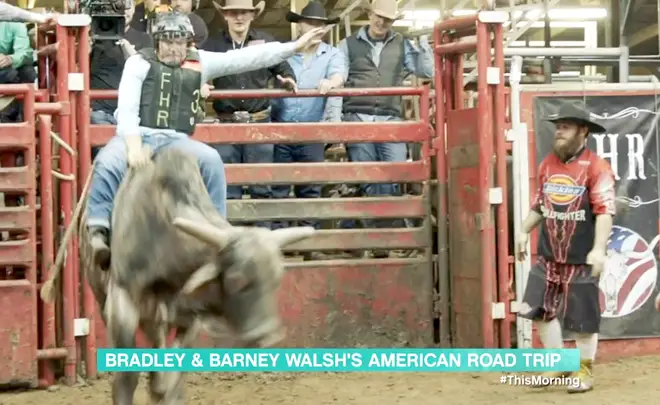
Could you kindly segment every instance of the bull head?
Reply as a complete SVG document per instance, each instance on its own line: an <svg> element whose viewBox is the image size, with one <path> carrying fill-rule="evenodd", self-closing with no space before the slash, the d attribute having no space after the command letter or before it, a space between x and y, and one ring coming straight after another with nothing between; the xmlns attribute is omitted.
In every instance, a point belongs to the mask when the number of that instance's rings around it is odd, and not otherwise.
<svg viewBox="0 0 660 405"><path fill-rule="evenodd" d="M267 234L266 240L272 241L276 247L281 248L290 244L307 238L313 235L316 230L312 227L297 227L280 229L273 231L263 228L256 228L234 227L223 229L219 228L208 222L203 220L193 220L182 217L176 217L173 222L174 226L180 230L204 242L216 247L221 251L226 248L232 239L240 236L241 232L254 231L263 232ZM182 290L183 293L191 293L206 283L218 277L220 271L212 262L201 267L191 276ZM241 280L235 280L227 279L230 285L235 285L237 290L241 288Z"/></svg>

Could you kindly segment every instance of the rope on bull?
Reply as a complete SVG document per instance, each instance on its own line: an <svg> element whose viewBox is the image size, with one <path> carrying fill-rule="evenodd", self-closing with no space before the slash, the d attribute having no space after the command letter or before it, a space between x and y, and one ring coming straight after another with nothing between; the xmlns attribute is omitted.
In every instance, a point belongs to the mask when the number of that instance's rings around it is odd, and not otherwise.
<svg viewBox="0 0 660 405"><path fill-rule="evenodd" d="M49 303L55 299L55 290L54 286L56 281L58 281L61 275L63 265L66 254L66 248L74 234L75 229L81 215L82 209L88 193L93 173L95 168L95 164L93 164L88 175L79 200L77 204L70 224L66 231L61 244L58 249L55 261L49 272L51 275L49 279L43 284L40 290L40 296L43 301Z"/></svg>

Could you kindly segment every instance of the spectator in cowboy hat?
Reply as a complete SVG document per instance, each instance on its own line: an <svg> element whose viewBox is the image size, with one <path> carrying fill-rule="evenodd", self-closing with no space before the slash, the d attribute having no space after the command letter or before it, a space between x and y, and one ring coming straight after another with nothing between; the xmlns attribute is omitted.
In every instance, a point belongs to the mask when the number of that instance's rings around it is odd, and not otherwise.
<svg viewBox="0 0 660 405"><path fill-rule="evenodd" d="M288 63L293 69L298 81L298 89L318 89L321 94L342 86L346 75L344 56L339 49L322 42L301 51L288 59ZM314 98L280 98L272 100L272 119L276 122L341 122L341 97L316 97ZM277 144L274 148L274 163L291 163L295 162L314 163L324 162L324 143L314 143L312 144ZM289 11L286 17L287 22L300 25L300 33L304 34L317 27L327 26L338 23L339 18L327 18L325 8L317 1L310 1L299 14ZM321 198L321 185L298 185L294 187L295 198ZM272 186L273 198L289 198L291 191L291 185ZM304 255L306 260L324 259L320 252L309 252ZM288 225L283 222L274 222L273 229ZM298 221L319 228L319 222Z"/></svg>
<svg viewBox="0 0 660 405"><path fill-rule="evenodd" d="M394 87L401 86L405 77L411 73L423 78L433 78L434 55L426 36L419 37L419 47L392 30L393 22L401 18L402 14L398 9L396 0L374 0L369 7L369 24L361 28L353 35L341 41L339 47L346 57L348 74L345 87L350 88L381 87ZM402 119L402 96L381 97L367 96L365 97L343 97L343 121L361 121L365 122L398 121ZM407 145L403 143L359 143L346 145L349 158L352 162L401 162L407 160ZM364 184L360 186L362 196L401 195L400 186L395 184ZM364 221L365 227L393 227L392 221ZM387 257L388 251L373 252L375 257ZM343 226L353 226L345 221Z"/></svg>
<svg viewBox="0 0 660 405"><path fill-rule="evenodd" d="M225 6L214 5L222 14L227 24L226 29L210 37L204 44L204 50L215 52L224 52L274 41L273 37L267 33L251 28L251 22L264 11L264 2L260 1L254 6L251 0L226 0ZM295 75L289 64L285 61L270 68L217 78L212 84L216 89L261 90L268 88L270 80L274 79L281 86L292 90L296 88L296 80ZM229 99L215 100L213 106L218 120L223 123L265 123L271 121L271 103L269 99ZM273 163L274 148L272 144L228 145L214 145L226 164L255 163ZM269 186L256 185L247 187L248 193L252 199L268 199L273 196ZM243 191L242 186L228 186L227 191L228 199L242 199ZM258 226L270 227L269 224L259 222Z"/></svg>

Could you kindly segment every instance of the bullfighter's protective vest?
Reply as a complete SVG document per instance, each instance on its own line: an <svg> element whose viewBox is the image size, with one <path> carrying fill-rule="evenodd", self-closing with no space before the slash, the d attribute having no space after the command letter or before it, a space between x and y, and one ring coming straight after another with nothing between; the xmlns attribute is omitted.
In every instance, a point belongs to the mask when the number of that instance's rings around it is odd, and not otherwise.
<svg viewBox="0 0 660 405"><path fill-rule="evenodd" d="M153 48L149 48L138 51L151 66L143 83L139 113L140 119L140 125L149 128L172 129L189 135L193 134L198 118L202 98L200 92L202 81L201 66L197 50L190 49L181 67L171 67L164 64L159 61Z"/></svg>

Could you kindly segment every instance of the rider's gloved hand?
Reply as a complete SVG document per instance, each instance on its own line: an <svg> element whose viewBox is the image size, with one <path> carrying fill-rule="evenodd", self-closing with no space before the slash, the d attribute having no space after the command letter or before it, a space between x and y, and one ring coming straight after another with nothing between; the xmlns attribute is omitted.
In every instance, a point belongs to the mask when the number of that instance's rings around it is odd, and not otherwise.
<svg viewBox="0 0 660 405"><path fill-rule="evenodd" d="M140 136L126 136L125 140L127 148L127 158L129 167L136 168L141 168L145 166L151 162L151 157L152 153L151 148L147 145L142 145L142 140Z"/></svg>

